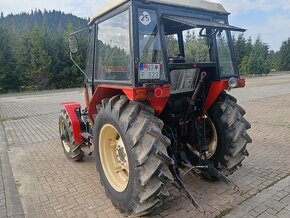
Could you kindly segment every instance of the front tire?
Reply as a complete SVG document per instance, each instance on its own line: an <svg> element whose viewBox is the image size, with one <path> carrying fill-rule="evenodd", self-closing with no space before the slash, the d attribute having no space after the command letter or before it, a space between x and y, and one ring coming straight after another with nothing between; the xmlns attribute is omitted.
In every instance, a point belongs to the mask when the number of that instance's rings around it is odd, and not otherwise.
<svg viewBox="0 0 290 218"><path fill-rule="evenodd" d="M81 144L75 144L73 135L72 126L71 122L67 113L65 110L61 110L59 117L59 131L61 142L66 158L72 161L82 161L84 156L84 152L81 149Z"/></svg>
<svg viewBox="0 0 290 218"><path fill-rule="evenodd" d="M105 189L106 193L111 200L113 204L128 215L144 215L149 213L156 207L161 205L165 197L170 196L165 185L168 182L173 182L173 178L167 166L174 161L168 156L166 147L170 145L170 140L161 133L163 126L163 122L157 118L153 116L151 108L142 104L135 102L130 102L126 96L116 96L108 100L103 100L102 105L95 120L95 124L93 130L97 169L99 173L101 182Z"/></svg>

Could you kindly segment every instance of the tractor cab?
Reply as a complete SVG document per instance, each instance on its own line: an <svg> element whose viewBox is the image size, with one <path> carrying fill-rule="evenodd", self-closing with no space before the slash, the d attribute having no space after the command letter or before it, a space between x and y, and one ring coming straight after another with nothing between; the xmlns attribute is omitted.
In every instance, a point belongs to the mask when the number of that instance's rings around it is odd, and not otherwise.
<svg viewBox="0 0 290 218"><path fill-rule="evenodd" d="M248 153L246 145L252 141L247 131L252 125L244 118L245 110L237 104L237 99L226 93L230 88L245 87L245 80L240 77L235 60L231 31L245 31L243 29L229 25L227 12L222 5L201 0L115 0L99 10L89 23L89 43L85 71L79 67L73 57L78 50L76 32L70 35L69 42L71 59L85 75L85 97L86 107L82 109L79 103L71 102L64 103L59 119L59 129L62 146L68 159L78 161L84 158L83 147L93 147L101 182L113 204L128 215L145 215L160 205L169 194L166 184L173 183L184 191L195 207L201 211L201 208L187 188L183 181L185 175L192 172L208 179L219 179L237 189L227 177L238 169Z"/></svg>
<svg viewBox="0 0 290 218"><path fill-rule="evenodd" d="M89 105L97 88L99 88L98 93L105 93L108 86L113 87L109 92L116 94L125 94L131 100L145 100L152 105L157 115L161 114L167 102L170 95L192 92L199 72L207 71L207 92L211 87L220 89L213 95L209 95L206 105L208 110L219 94L224 89L243 87L245 83L244 79L240 78L236 64L232 42L231 31L243 31L245 30L228 24L228 12L219 4L202 1L194 1L182 0L178 2L167 0L160 1L154 0L116 0L101 8L98 12L89 22L89 43L85 74L86 78L86 101L91 119L95 112L95 107L107 94L100 95ZM76 45L75 33L70 36L71 45ZM76 48L70 51L77 51Z"/></svg>
<svg viewBox="0 0 290 218"><path fill-rule="evenodd" d="M243 29L228 25L228 12L219 4L204 2L193 2L184 0L177 3L171 0L157 1L137 1L117 0L98 12L90 21L91 35L90 40L91 49L95 49L94 59L90 54L87 63L87 74L96 86L103 83L126 86L141 87L151 84L171 85L171 92L191 90L192 81L188 78L193 76L197 68L210 70L210 76L212 80L228 79L239 75L234 58L231 31L244 31Z"/></svg>

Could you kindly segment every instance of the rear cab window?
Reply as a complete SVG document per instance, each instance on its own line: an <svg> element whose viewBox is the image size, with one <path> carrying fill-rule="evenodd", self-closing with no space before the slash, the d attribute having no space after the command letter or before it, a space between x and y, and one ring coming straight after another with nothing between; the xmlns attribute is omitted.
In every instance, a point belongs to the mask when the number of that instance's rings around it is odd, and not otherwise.
<svg viewBox="0 0 290 218"><path fill-rule="evenodd" d="M144 81L161 80L165 80L166 78L164 70L163 59L161 45L161 41L160 34L157 23L157 15L155 10L152 10L139 8L138 11L139 49L139 58L140 62L139 67L139 80Z"/></svg>

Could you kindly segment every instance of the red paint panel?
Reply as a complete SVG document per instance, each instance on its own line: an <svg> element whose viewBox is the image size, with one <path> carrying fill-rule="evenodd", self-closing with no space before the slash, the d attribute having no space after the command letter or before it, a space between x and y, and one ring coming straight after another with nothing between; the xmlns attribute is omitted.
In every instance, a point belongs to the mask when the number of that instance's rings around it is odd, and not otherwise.
<svg viewBox="0 0 290 218"><path fill-rule="evenodd" d="M166 104L170 95L170 87L168 86L156 87L141 87L135 88L131 87L109 86L102 85L97 87L92 98L92 99L89 104L88 111L90 118L92 122L94 121L93 116L96 112L96 105L101 104L102 100L106 98L110 98L116 95L120 95L125 94L131 102L132 101L142 100L144 101L146 100L154 109L157 115L159 115L162 111ZM155 94L156 89L159 95L158 98Z"/></svg>
<svg viewBox="0 0 290 218"><path fill-rule="evenodd" d="M64 103L61 103L61 104L65 109L68 115L72 125L72 129L73 133L74 141L75 144L79 144L83 142L83 139L81 135L81 131L80 122L78 117L76 113L76 109L80 109L81 107L82 106L78 103L74 102L68 102Z"/></svg>
<svg viewBox="0 0 290 218"><path fill-rule="evenodd" d="M160 98L155 98L149 99L147 100L149 104L153 107L157 116L159 116L163 110L169 98L170 97L158 97Z"/></svg>
<svg viewBox="0 0 290 218"><path fill-rule="evenodd" d="M154 95L150 98L147 99L147 102L154 108L156 115L158 115L159 116L163 110L170 96L170 87L168 86L164 86L162 87L158 87L153 90L154 91Z"/></svg>
<svg viewBox="0 0 290 218"><path fill-rule="evenodd" d="M209 109L215 101L219 95L222 91L228 89L228 82L227 80L223 80L221 81L216 81L212 82L209 90L207 98L205 104L205 110L208 111Z"/></svg>
<svg viewBox="0 0 290 218"><path fill-rule="evenodd" d="M210 108L217 98L221 92L221 91L226 90L230 89L229 88L228 84L228 80L223 80L219 81L216 81L212 82L212 83L209 90L208 96L206 100L205 107L206 111ZM240 88L245 87L245 78L241 77L239 78L238 79L238 84L236 88Z"/></svg>
<svg viewBox="0 0 290 218"><path fill-rule="evenodd" d="M121 87L107 86L98 86L95 91L89 104L88 111L88 113L92 123L94 123L94 114L96 114L97 113L96 108L97 105L101 104L102 100L108 98L110 98L116 95L123 94Z"/></svg>

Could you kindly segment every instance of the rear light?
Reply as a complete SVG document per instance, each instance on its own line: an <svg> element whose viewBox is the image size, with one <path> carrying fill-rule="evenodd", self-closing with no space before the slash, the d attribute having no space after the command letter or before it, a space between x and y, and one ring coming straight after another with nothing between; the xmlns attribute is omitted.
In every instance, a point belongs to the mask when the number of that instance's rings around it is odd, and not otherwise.
<svg viewBox="0 0 290 218"><path fill-rule="evenodd" d="M233 77L228 80L228 84L229 88L235 88L239 86L239 80L240 79Z"/></svg>
<svg viewBox="0 0 290 218"><path fill-rule="evenodd" d="M163 95L163 90L160 88L156 88L154 91L155 98L156 97L162 97Z"/></svg>

